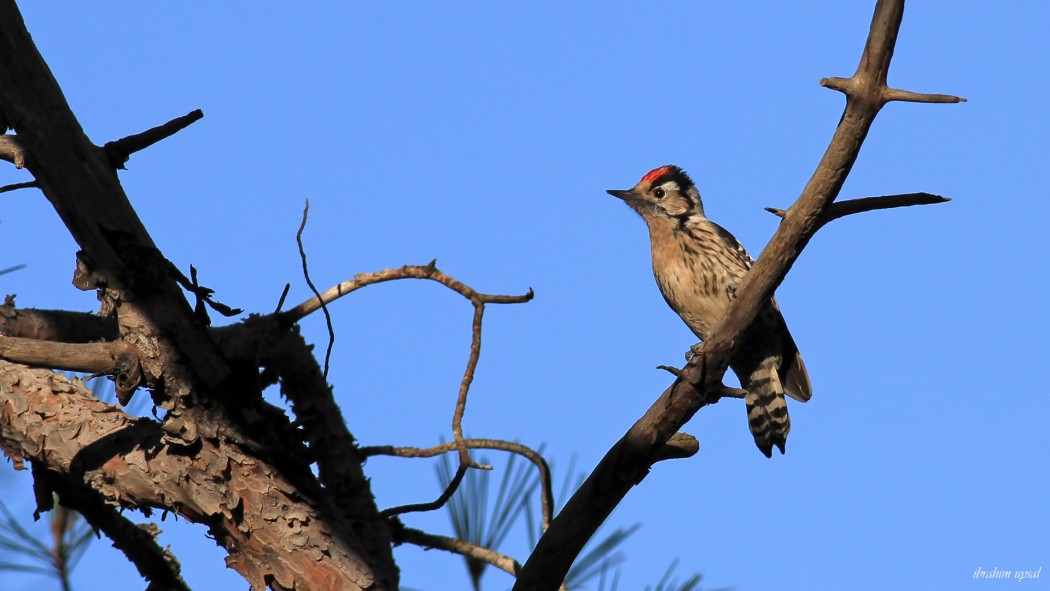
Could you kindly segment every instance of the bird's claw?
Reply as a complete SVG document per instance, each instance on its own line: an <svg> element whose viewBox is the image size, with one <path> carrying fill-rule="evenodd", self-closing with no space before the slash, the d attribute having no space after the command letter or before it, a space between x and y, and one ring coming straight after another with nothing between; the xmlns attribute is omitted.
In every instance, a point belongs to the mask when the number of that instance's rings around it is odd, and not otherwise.
<svg viewBox="0 0 1050 591"><path fill-rule="evenodd" d="M702 346L702 343L697 343L690 348L685 354L685 358L687 363L700 354Z"/></svg>

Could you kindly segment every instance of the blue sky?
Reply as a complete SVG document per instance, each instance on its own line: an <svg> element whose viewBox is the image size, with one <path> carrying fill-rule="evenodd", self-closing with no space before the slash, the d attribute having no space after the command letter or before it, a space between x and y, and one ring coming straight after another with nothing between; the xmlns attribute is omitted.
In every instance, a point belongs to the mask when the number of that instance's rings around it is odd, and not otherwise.
<svg viewBox="0 0 1050 591"><path fill-rule="evenodd" d="M628 187L657 164L679 163L697 180L709 216L735 233L756 257L778 222L761 208L791 204L816 165L841 113L843 97L818 85L819 78L853 73L869 26L872 2L825 2L752 4L706 2L523 4L203 3L22 4L27 25L89 136L99 145L201 107L205 119L132 159L121 178L133 204L166 256L185 271L191 263L222 302L251 311L271 312L286 281L294 304L308 297L294 241L305 198L312 203L306 239L314 281L323 287L367 271L437 259L441 269L489 294L537 291L532 304L488 309L482 357L464 424L467 435L544 443L555 462L591 468L672 379L654 366L680 363L693 335L665 305L652 279L643 221L603 190ZM610 526L643 525L626 544L621 590L653 584L675 556L682 572L702 571L707 585L741 589L983 589L1008 583L973 579L975 568L1022 570L1050 566L1045 398L1047 207L1049 3L1001 3L913 2L906 12L890 78L896 87L966 96L965 105L890 105L881 112L841 197L923 191L951 196L951 204L867 214L835 222L818 233L777 294L813 378L814 400L791 408L793 428L786 456L765 460L750 441L742 405L732 399L703 410L685 429L702 442L695 458L659 464L612 515ZM330 377L351 429L362 443L428 446L449 437L454 398L469 346L471 306L434 283L406 282L371 287L332 306L337 338ZM25 307L95 310L95 297L70 287L75 245L42 195L24 190L0 196L0 267L29 264L0 282ZM195 589L243 588L201 528L169 521L161 525ZM430 499L438 492L428 460L376 459L366 465L381 507ZM466 570L456 555L398 548L404 586L432 590L467 588ZM142 581L108 543L98 542L76 572L75 586L141 589ZM7 472L0 479L8 504L29 509L28 477ZM445 513L406 516L407 524L441 534L449 531ZM324 322L319 316L303 323L308 337L324 348ZM524 559L526 535L518 531L503 550ZM0 166L0 183L24 181L27 174ZM35 590L38 580L17 577L3 587ZM508 588L511 579L492 571L488 588ZM1025 587L1047 587L1049 572Z"/></svg>

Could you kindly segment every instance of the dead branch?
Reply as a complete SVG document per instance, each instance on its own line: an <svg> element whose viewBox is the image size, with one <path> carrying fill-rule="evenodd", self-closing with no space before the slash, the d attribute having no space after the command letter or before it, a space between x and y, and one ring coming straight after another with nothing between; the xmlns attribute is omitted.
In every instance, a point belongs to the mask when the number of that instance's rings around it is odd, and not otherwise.
<svg viewBox="0 0 1050 591"><path fill-rule="evenodd" d="M881 104L896 101L922 103L964 103L967 99L952 95L920 93L893 88L886 86L880 89L881 93L877 98ZM846 94L863 92L862 85L865 83L855 76L851 78L833 77L821 79L820 85Z"/></svg>
<svg viewBox="0 0 1050 591"><path fill-rule="evenodd" d="M140 374L157 404L169 409L162 427L153 426L157 440L139 446L159 453L147 462L141 454L133 456L140 464L129 468L132 482L124 482L125 473L98 472L125 469L121 451L94 472L91 484L109 499L119 499L131 506L175 507L192 521L206 524L231 554L228 563L258 589L315 586L313 576L342 588L396 589L398 576L389 545L362 550L362 540L381 540L390 526L378 517L371 497L356 500L361 506L372 503L372 511L362 511L355 520L343 519L309 470L300 464L275 465L276 458L259 454L258 450L273 451L277 427L260 420L264 429L245 429L249 412L262 407L250 382L236 379L205 326L199 322L176 280L164 271L163 258L130 203L107 156L88 139L35 45L13 0L0 0L0 97L5 121L15 128L26 151L25 164L81 249L78 255L78 287L99 291L105 309L114 311L122 341L139 352ZM40 428L22 421L22 414L9 415L11 379L0 388L6 396L0 414L5 436L0 442L9 453L18 445L42 453L34 460L65 473L72 458L55 449L65 442L62 435L42 439ZM23 404L44 409L50 404L67 404L62 433L79 441L93 433L92 442L115 431L100 432L107 415L92 414L90 403L75 397L41 396ZM34 371L0 361L0 375L27 381ZM165 452L159 440L194 451L176 456ZM129 495L123 487L148 482L144 496ZM20 442L7 437L10 430L38 439ZM368 483L363 478L356 490L368 493ZM159 494L166 488L180 492L174 495ZM49 416L49 427L60 422Z"/></svg>
<svg viewBox="0 0 1050 591"><path fill-rule="evenodd" d="M741 285L734 300L697 355L686 366L682 374L610 450L556 518L527 561L513 589L517 591L552 591L557 588L582 548L627 492L647 475L656 453L701 407L717 401L722 389L721 381L739 341L820 225L820 219L839 193L873 121L888 97L886 79L903 12L904 0L878 0L867 41L856 73L844 87L848 103L833 137L816 171Z"/></svg>
<svg viewBox="0 0 1050 591"><path fill-rule="evenodd" d="M115 342L89 343L85 344L63 343L16 337L0 336L0 359L33 367L39 367L91 373L107 373L116 366L116 360L128 349L123 343Z"/></svg>
<svg viewBox="0 0 1050 591"><path fill-rule="evenodd" d="M302 264L304 278L310 289L315 295L325 317L327 329L329 334L329 341L325 355L323 375L327 379L330 363L331 354L334 346L335 334L331 317L325 302L312 281L310 277L308 269L307 258L302 239L302 235L305 229L308 217L309 207L309 200L306 200L303 211L301 223L296 235L296 239Z"/></svg>
<svg viewBox="0 0 1050 591"><path fill-rule="evenodd" d="M16 135L5 134L0 136L0 159L8 161L12 163L19 169L24 168L26 161L26 151L22 144L22 140Z"/></svg>
<svg viewBox="0 0 1050 591"><path fill-rule="evenodd" d="M440 549L472 558L489 564L514 576L522 569L520 563L512 558L497 551L454 538L430 534L412 528L402 528L395 533L395 541L409 543L426 548Z"/></svg>
<svg viewBox="0 0 1050 591"><path fill-rule="evenodd" d="M500 304L526 303L534 297L533 290L521 296L483 294L445 274L436 268L436 260L426 265L408 265L398 268L392 268L376 272L356 274L352 280L343 282L281 314L283 318L290 322L296 322L321 308L321 303L330 303L341 297L367 286L394 280L411 279L423 279L435 281L458 293L472 302Z"/></svg>
<svg viewBox="0 0 1050 591"><path fill-rule="evenodd" d="M535 465L539 473L541 492L542 531L546 531L552 518L553 504L552 484L549 466L541 454L522 444L503 440L470 438L462 440L465 446L472 449L491 449L505 451L523 456ZM379 455L384 455L411 458L422 458L433 457L459 448L456 441L427 448L385 446L373 446L360 448L359 452L363 458Z"/></svg>
<svg viewBox="0 0 1050 591"><path fill-rule="evenodd" d="M39 184L35 181L26 182L10 184L0 187L0 193L4 193L27 188L39 188Z"/></svg>
<svg viewBox="0 0 1050 591"><path fill-rule="evenodd" d="M453 437L459 449L459 458L460 464L473 468L491 469L491 466L487 466L476 463L470 457L465 444L462 427L462 421L465 410L468 392L479 360L481 347L481 333L484 308L484 303L476 303L472 327L472 335L471 350L461 383L456 402L452 425Z"/></svg>
<svg viewBox="0 0 1050 591"><path fill-rule="evenodd" d="M203 118L203 112L199 108L185 115L174 119L164 124L152 128L140 133L127 136L123 138L106 143L103 148L111 166L116 169L125 169L125 165L131 155L175 134L195 122Z"/></svg>
<svg viewBox="0 0 1050 591"><path fill-rule="evenodd" d="M909 193L893 195L859 198L832 203L821 217L818 223L818 229L832 221L849 215L876 210L950 202L951 198L925 193ZM766 210L783 219L788 213L784 210L767 206Z"/></svg>
<svg viewBox="0 0 1050 591"><path fill-rule="evenodd" d="M404 279L426 279L438 282L470 300L475 309L473 320L471 350L458 393L452 424L453 437L458 448L461 469L465 467L487 469L492 467L478 464L471 459L463 438L462 422L469 390L480 355L482 322L485 303L503 304L524 303L532 300L533 290L521 296L495 295L483 294L437 269L435 261L431 261L427 266L408 266L371 273L356 274L353 280L341 283L277 316L288 322L295 322L318 309L325 309L326 304L363 287L388 281ZM409 511L430 510L438 508L452 495L462 478L461 474L438 501L385 510L396 514Z"/></svg>
<svg viewBox="0 0 1050 591"><path fill-rule="evenodd" d="M63 311L16 308L14 302L14 296L8 296L4 304L0 305L0 335L69 343L84 343L102 340L111 341L119 337L116 320L112 317L101 317L93 314Z"/></svg>
<svg viewBox="0 0 1050 591"><path fill-rule="evenodd" d="M13 0L0 0L0 101L4 106L4 118L18 133L19 143L26 149L25 164L81 249L80 258L100 285L105 285L107 298L123 303L115 308L123 339L145 353L142 363L148 384L162 386L154 392L193 392L200 386L216 387L230 375L203 328L198 326L178 285L170 279L156 276L156 246L132 207L112 167L102 151L87 138L58 85L25 28L24 21ZM133 285L149 287L141 292L129 288Z"/></svg>
<svg viewBox="0 0 1050 591"><path fill-rule="evenodd" d="M678 432L671 436L664 445L654 450L653 457L653 463L673 459L682 459L690 457L699 452L699 441L693 436L682 432Z"/></svg>
<svg viewBox="0 0 1050 591"><path fill-rule="evenodd" d="M436 500L431 502L405 505L390 508L380 511L379 515L384 518L410 512L423 512L435 510L441 508L451 497L458 488L462 481L467 471L471 467L467 464L461 463L457 469L456 473L446 488Z"/></svg>

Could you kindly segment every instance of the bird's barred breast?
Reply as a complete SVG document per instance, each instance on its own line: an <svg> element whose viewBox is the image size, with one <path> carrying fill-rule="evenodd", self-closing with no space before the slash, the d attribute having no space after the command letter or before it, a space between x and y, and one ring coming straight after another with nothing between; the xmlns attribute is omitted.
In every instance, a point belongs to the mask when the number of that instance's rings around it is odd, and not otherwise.
<svg viewBox="0 0 1050 591"><path fill-rule="evenodd" d="M732 287L737 287L747 271L742 265L738 257L719 235L702 227L684 227L671 220L662 221L667 227L650 227L653 269L660 290L667 302L680 316L697 336L702 339L719 319L732 298Z"/></svg>

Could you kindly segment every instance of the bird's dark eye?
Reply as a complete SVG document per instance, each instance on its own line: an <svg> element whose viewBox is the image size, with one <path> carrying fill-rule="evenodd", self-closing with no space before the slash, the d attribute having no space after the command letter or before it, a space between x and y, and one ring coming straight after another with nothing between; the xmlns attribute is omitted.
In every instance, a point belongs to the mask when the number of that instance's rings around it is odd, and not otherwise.
<svg viewBox="0 0 1050 591"><path fill-rule="evenodd" d="M653 191L653 196L657 199L661 199L665 196L665 192L663 188L658 188Z"/></svg>

